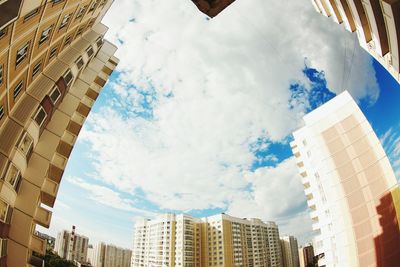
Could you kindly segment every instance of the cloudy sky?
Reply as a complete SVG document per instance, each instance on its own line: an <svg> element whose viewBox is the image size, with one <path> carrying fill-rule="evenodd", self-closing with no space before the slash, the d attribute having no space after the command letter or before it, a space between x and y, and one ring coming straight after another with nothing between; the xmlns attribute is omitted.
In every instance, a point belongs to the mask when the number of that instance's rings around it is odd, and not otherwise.
<svg viewBox="0 0 400 267"><path fill-rule="evenodd" d="M59 230L77 225L77 232L89 236L91 243L102 241L131 248L134 221L139 217L153 217L157 214L166 212L187 213L201 217L223 212L240 217L255 217L278 222L281 234L294 234L302 244L312 239L311 222L308 215L305 198L290 149L291 132L302 125L301 117L347 88L358 102L381 139L399 178L400 162L400 87L358 44L355 34L350 34L341 26L315 12L310 1L238 0L216 18L209 21L189 0L117 0L104 20L110 29L106 37L119 47L117 54L121 61L99 98L80 136L69 161L54 210L50 234L55 235Z"/></svg>

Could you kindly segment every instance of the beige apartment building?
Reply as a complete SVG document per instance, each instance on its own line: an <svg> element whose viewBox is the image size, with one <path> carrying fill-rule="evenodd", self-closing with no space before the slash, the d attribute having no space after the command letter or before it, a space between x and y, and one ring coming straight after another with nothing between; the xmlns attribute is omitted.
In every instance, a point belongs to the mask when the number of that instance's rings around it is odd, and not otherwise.
<svg viewBox="0 0 400 267"><path fill-rule="evenodd" d="M103 86L118 63L118 59L113 56L116 47L102 38L108 29L100 21L114 0L0 0L0 174L1 178L0 185L0 266L18 267L27 266L42 266L42 261L32 255L33 251L41 254L45 253L46 241L35 234L37 224L48 228L52 217L49 208L53 207L65 167L81 128Z"/></svg>
<svg viewBox="0 0 400 267"><path fill-rule="evenodd" d="M82 263L87 262L87 257L89 242L89 238L82 235L79 235L74 232L71 232L64 230L59 232L56 239L55 246L54 250L60 257L70 261L76 261Z"/></svg>
<svg viewBox="0 0 400 267"><path fill-rule="evenodd" d="M128 249L121 248L113 245L107 244L100 242L93 249L93 254L90 258L90 260L88 256L88 262L94 267L131 267L131 261L132 251Z"/></svg>
<svg viewBox="0 0 400 267"><path fill-rule="evenodd" d="M292 150L296 159L313 224L312 228L317 235L314 241L315 254L319 256L319 266L361 267L372 266L398 266L400 255L400 231L399 227L400 215L400 191L391 166L379 140L362 112L349 93L346 91L308 114L304 118L304 127L293 133L294 140L291 144Z"/></svg>
<svg viewBox="0 0 400 267"><path fill-rule="evenodd" d="M132 267L147 266L160 267L164 266L221 267L241 266L246 267L254 266L263 267L277 267L282 265L278 226L272 222L265 223L258 219L240 219L225 214L221 214L205 218L197 218L187 215L165 214L153 220L142 219L135 224L134 244L132 262Z"/></svg>
<svg viewBox="0 0 400 267"><path fill-rule="evenodd" d="M332 17L335 22L339 24L343 24L348 31L357 33L358 38L360 45L385 67L392 76L400 83L400 45L400 0L311 0L316 10L320 13L327 17Z"/></svg>
<svg viewBox="0 0 400 267"><path fill-rule="evenodd" d="M299 262L298 243L296 238L292 236L283 236L280 241L281 243L282 253L283 263L283 267L299 267L300 263Z"/></svg>

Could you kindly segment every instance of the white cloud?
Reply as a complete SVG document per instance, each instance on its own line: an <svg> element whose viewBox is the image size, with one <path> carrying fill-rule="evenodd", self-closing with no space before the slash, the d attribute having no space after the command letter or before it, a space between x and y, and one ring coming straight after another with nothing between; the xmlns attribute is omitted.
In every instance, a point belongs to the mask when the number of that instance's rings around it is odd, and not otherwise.
<svg viewBox="0 0 400 267"><path fill-rule="evenodd" d="M100 204L110 207L118 209L132 212L141 214L145 216L151 216L155 214L146 210L142 210L135 207L136 206L135 202L130 199L124 198L117 192L107 187L102 186L91 183L88 183L79 178L75 177L66 177L65 179L69 182L85 190L89 193L86 197ZM59 202L58 204L62 209L62 204L61 207Z"/></svg>
<svg viewBox="0 0 400 267"><path fill-rule="evenodd" d="M248 147L260 137L280 142L297 127L304 112L303 104L292 110L288 109L289 86L294 80L309 86L302 72L306 56L309 66L325 71L329 88L337 93L347 88L358 99L365 97L375 101L379 93L370 58L356 45L353 63L344 63L345 45L350 56L355 36L348 33L340 26L316 13L308 0L294 1L239 0L217 17L209 22L189 0L151 0L147 1L123 0L116 2L105 19L110 28L108 38L119 45L118 55L121 60L118 70L122 72L120 79L111 86L116 97L109 101L115 104L91 115L81 137L90 144L97 177L121 191L133 193L137 189L143 190L146 198L162 208L185 211L193 209L224 208L236 215L247 214L268 219L299 212L304 198L292 160L288 160L273 168L262 168L253 173L248 171L255 157ZM92 197L104 204L114 200L129 210L134 204L101 187L98 194L79 180L80 185L91 192ZM136 113L145 112L144 100L154 116L149 120L138 117ZM344 74L352 68L350 80L341 81ZM250 186L253 192L245 191ZM163 97L172 93L173 97ZM294 225L291 220L286 225ZM111 196L104 199L105 193Z"/></svg>

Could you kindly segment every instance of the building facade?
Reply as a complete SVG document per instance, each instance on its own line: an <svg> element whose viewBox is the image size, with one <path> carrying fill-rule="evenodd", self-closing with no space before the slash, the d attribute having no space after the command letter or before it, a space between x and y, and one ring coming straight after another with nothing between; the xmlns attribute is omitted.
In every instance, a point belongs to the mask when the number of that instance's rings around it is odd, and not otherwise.
<svg viewBox="0 0 400 267"><path fill-rule="evenodd" d="M396 0L311 0L316 10L327 17L332 17L336 23L343 24L348 31L357 33L358 38L360 45L385 67L398 82L400 82L399 72L400 66L400 48L399 44L400 36L400 1Z"/></svg>
<svg viewBox="0 0 400 267"><path fill-rule="evenodd" d="M319 258L319 266L396 266L400 258L399 201L399 188L391 166L379 140L365 117L349 93L345 91L330 101L308 114L304 118L305 126L293 133L294 139L291 145L299 170L313 224L312 228L317 235L314 241L314 249Z"/></svg>
<svg viewBox="0 0 400 267"><path fill-rule="evenodd" d="M212 18L216 16L236 0L192 0L199 10L207 15Z"/></svg>
<svg viewBox="0 0 400 267"><path fill-rule="evenodd" d="M282 252L283 266L286 267L299 267L299 262L298 245L297 240L295 237L291 236L283 236L280 241L281 243Z"/></svg>
<svg viewBox="0 0 400 267"><path fill-rule="evenodd" d="M314 250L312 245L308 245L304 247L301 247L299 250L299 259L300 267L310 267L311 264L313 267L314 257Z"/></svg>
<svg viewBox="0 0 400 267"><path fill-rule="evenodd" d="M278 226L272 222L265 223L257 219L240 219L224 214L199 219L188 215L165 214L152 221L145 219L138 221L135 226L134 245L132 260L132 266L136 267L143 266L152 266L156 267L167 266L181 266L206 267L211 266L226 267L241 266L245 267L256 266L262 267L275 266L281 266L281 250L279 242L279 233Z"/></svg>
<svg viewBox="0 0 400 267"><path fill-rule="evenodd" d="M107 244L101 242L96 245L93 249L93 254L88 260L93 267L131 267L131 261L132 251L128 249L120 248L113 245Z"/></svg>
<svg viewBox="0 0 400 267"><path fill-rule="evenodd" d="M0 5L0 173L1 178L0 185L0 266L42 266L41 260L32 255L33 250L40 254L45 253L46 241L35 234L37 224L48 228L51 220L51 212L47 207L53 207L64 170L73 147L82 126L103 86L118 63L118 59L113 56L116 47L102 38L108 29L100 21L114 0L1 0Z"/></svg>
<svg viewBox="0 0 400 267"><path fill-rule="evenodd" d="M71 261L76 261L82 263L87 263L87 256L89 243L89 239L84 236L75 234L74 232L71 232L64 230L59 232L56 239L55 248L55 252L62 258Z"/></svg>

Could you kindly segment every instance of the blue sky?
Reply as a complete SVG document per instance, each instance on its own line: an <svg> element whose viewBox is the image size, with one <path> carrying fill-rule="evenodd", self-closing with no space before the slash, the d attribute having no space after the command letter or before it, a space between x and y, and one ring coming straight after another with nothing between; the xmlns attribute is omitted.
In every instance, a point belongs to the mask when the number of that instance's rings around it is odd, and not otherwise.
<svg viewBox="0 0 400 267"><path fill-rule="evenodd" d="M333 97L345 88L351 92L380 138L399 178L400 87L383 68L356 44L355 36L315 12L309 2L305 0L288 7L283 3L267 3L261 0L239 1L216 19L209 21L197 11L190 1L171 0L176 7L159 0L144 3L140 1L123 1L115 3L104 23L110 26L109 39L118 45L121 62L104 89L94 107L71 155L59 192L49 233L55 235L56 231L76 225L77 232L89 236L91 242L103 241L126 247L131 247L133 222L139 217L151 217L164 212L188 213L200 217L226 212L239 217L256 217L279 222L281 233L297 235L302 243L309 241L312 235L305 199L290 149L291 132L300 126L302 116ZM282 15L272 10L287 8L287 14ZM344 57L354 48L355 54L353 58ZM272 22L281 19L283 23L277 28ZM251 18L241 16L245 11L253 13ZM294 13L304 14L294 20Z"/></svg>

